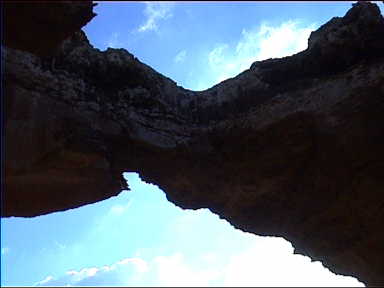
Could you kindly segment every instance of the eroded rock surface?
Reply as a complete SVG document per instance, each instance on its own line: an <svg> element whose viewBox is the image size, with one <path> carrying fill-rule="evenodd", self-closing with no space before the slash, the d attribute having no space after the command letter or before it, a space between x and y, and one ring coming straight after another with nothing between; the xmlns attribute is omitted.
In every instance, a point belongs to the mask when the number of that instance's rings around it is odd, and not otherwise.
<svg viewBox="0 0 384 288"><path fill-rule="evenodd" d="M6 184L2 215L29 217L77 207L117 195L126 185L121 173L129 171L139 172L145 181L156 184L164 190L169 200L183 208L208 208L240 229L257 234L283 237L292 243L296 252L320 261L334 273L354 276L368 285L384 285L384 233L382 227L384 219L384 56L384 21L376 4L360 2L352 7L344 17L335 17L310 35L308 49L293 56L256 62L248 70L205 91L197 92L184 89L139 61L124 49L109 49L103 51L93 48L81 30L63 43L56 57L54 69L41 58L33 54L9 48L4 49L6 89Z"/></svg>
<svg viewBox="0 0 384 288"><path fill-rule="evenodd" d="M92 8L97 4L92 4L91 0L73 1L58 0L50 1L52 0L38 1L9 0L2 2L4 18L2 24L5 26L3 38L7 46L36 54L42 56L47 56L56 54L61 42L86 25L96 15Z"/></svg>

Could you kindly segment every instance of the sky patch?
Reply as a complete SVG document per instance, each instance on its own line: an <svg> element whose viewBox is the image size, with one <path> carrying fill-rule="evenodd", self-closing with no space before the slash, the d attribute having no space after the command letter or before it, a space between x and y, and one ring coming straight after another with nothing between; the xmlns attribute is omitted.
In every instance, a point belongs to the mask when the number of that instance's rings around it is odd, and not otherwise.
<svg viewBox="0 0 384 288"><path fill-rule="evenodd" d="M120 33L116 32L114 32L110 37L105 44L106 47L114 48L118 48L122 47L123 43L122 42L119 38L120 37Z"/></svg>
<svg viewBox="0 0 384 288"><path fill-rule="evenodd" d="M179 64L184 62L187 55L187 51L185 50L181 50L174 58L174 62Z"/></svg>
<svg viewBox="0 0 384 288"><path fill-rule="evenodd" d="M172 12L174 4L171 2L145 2L145 5L144 14L146 18L145 22L138 28L138 32L157 31L159 27L159 22L160 22L173 16Z"/></svg>
<svg viewBox="0 0 384 288"><path fill-rule="evenodd" d="M307 25L300 25L299 21L294 21L290 20L279 25L274 26L265 22L255 29L249 29L243 28L239 36L239 40L235 44L231 46L227 43L217 44L212 50L208 52L207 59L211 70L211 74L216 76L205 83L200 85L199 89L206 89L217 83L233 77L250 68L251 64L256 61L265 60L271 58L278 58L295 54L306 49L308 39L310 34L316 27L315 23Z"/></svg>
<svg viewBox="0 0 384 288"><path fill-rule="evenodd" d="M123 259L109 266L83 268L79 271L73 270L56 279L50 275L35 286L99 286L104 283L113 286L156 286L173 287L178 286L182 287L235 286L249 287L268 286L289 286L296 287L313 285L315 280L316 285L324 287L362 287L363 285L351 277L340 277L331 273L318 262L312 264L308 257L293 255L293 248L288 242L278 238L270 237L258 237L256 241L247 245L238 253L231 254L226 257L222 257L222 251L215 249L209 252L198 253L192 257L180 251L167 255L156 256L148 260L143 259L139 257ZM219 245L223 244L223 240L215 238ZM184 220L190 221L187 216Z"/></svg>

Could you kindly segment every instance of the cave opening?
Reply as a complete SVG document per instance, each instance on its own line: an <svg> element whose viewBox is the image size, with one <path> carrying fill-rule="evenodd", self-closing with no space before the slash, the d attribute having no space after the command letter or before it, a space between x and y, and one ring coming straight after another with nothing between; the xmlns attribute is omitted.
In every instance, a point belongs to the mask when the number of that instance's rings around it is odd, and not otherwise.
<svg viewBox="0 0 384 288"><path fill-rule="evenodd" d="M137 173L123 173L131 189L122 191L118 196L100 202L69 210L32 218L22 218L14 217L2 219L2 286L67 286L217 286L365 286L354 278L336 275L332 273L319 262L311 262L310 258L293 254L293 246L282 238L272 237L262 237L240 231L207 209L184 210L167 201L165 194L157 186L143 182Z"/></svg>

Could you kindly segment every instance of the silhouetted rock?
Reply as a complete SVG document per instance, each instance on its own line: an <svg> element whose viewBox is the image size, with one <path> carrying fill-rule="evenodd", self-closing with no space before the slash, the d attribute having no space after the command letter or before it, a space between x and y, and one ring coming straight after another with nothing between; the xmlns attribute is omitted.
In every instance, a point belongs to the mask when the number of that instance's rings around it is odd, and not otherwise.
<svg viewBox="0 0 384 288"><path fill-rule="evenodd" d="M9 48L4 49L6 88L6 186L2 215L29 217L77 207L117 195L126 185L121 173L128 171L138 172L145 181L156 184L165 191L168 199L180 207L194 209L205 207L224 218L237 228L260 235L281 236L292 243L296 252L320 261L335 273L354 276L368 285L384 285L384 233L382 227L384 220L384 57L384 20L375 4L359 1L341 18L334 18L311 34L308 49L293 56L256 62L248 70L205 91L197 92L184 89L139 61L126 50L110 48L103 52L92 47L82 30L63 42L57 54L54 72L36 55Z"/></svg>
<svg viewBox="0 0 384 288"><path fill-rule="evenodd" d="M67 38L87 24L96 14L91 10L96 4L92 4L92 1L87 0L81 1L47 0L43 1L33 0L24 1L16 0L7 0L2 3L3 7L3 12L5 16L2 23L5 26L3 39L6 46L19 49L37 54L41 56L47 56L54 55L59 47L62 41Z"/></svg>

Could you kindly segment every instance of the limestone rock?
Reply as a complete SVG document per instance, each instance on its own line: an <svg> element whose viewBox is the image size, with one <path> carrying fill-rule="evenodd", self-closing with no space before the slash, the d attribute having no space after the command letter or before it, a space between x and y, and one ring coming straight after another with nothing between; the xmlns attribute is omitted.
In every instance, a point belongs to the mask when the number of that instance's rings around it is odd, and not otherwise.
<svg viewBox="0 0 384 288"><path fill-rule="evenodd" d="M77 207L116 195L125 187L122 172L139 172L145 181L156 184L165 191L168 199L182 208L208 208L240 229L257 234L283 237L292 243L296 252L320 261L333 272L354 276L368 285L384 285L384 233L382 227L384 219L384 57L384 21L376 4L358 1L343 18L334 18L310 35L308 49L293 56L256 62L248 70L205 91L195 92L183 88L139 61L124 49L109 49L103 52L92 47L82 30L63 42L57 52L54 71L37 55L7 47L4 51L6 89L6 172L3 216L20 216L29 217Z"/></svg>

